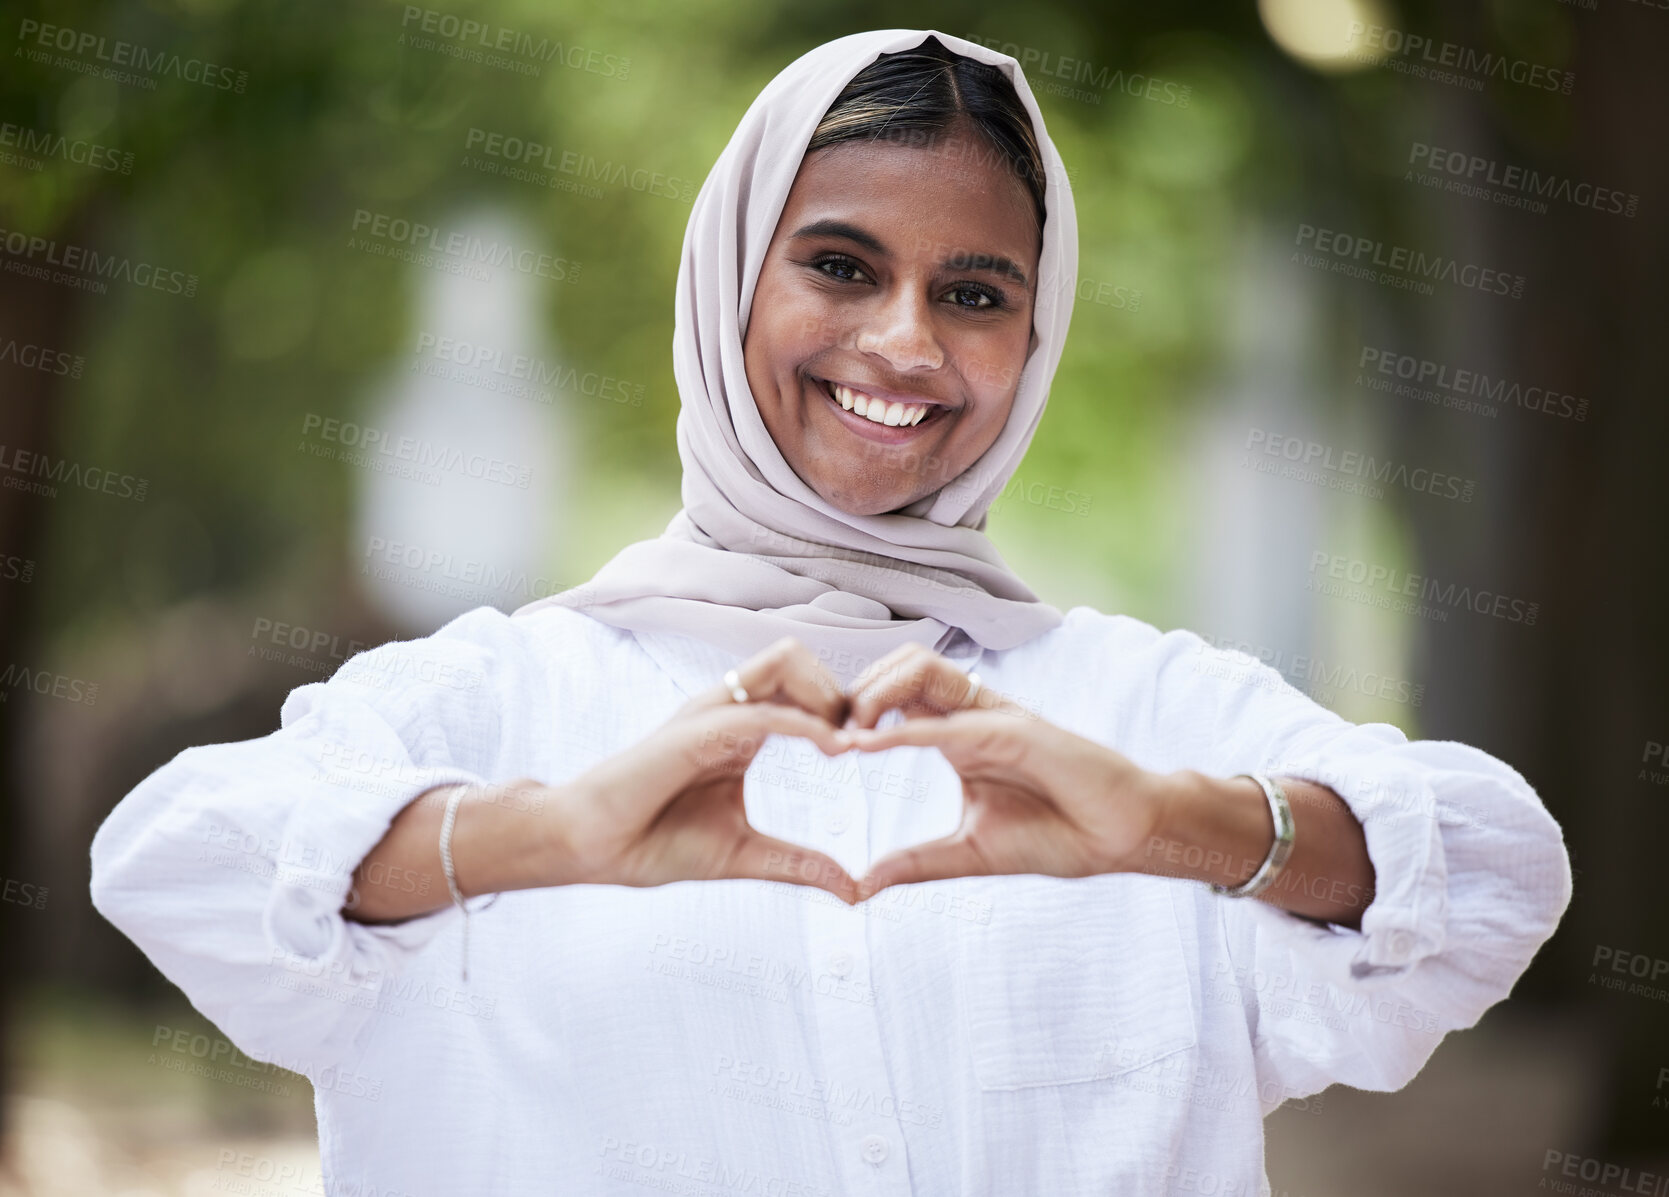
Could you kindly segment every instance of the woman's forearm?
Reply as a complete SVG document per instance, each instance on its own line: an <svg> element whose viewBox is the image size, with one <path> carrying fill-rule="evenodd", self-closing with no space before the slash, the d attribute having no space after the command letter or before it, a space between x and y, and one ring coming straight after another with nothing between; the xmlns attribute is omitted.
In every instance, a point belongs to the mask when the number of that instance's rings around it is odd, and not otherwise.
<svg viewBox="0 0 1669 1197"><path fill-rule="evenodd" d="M1161 823L1145 852L1142 872L1238 886L1258 869L1274 841L1274 830L1267 800L1260 787L1248 778L1220 779L1186 769L1166 777L1170 786ZM1360 824L1342 798L1328 786L1283 777L1278 779L1289 800L1295 825L1294 847L1279 877L1260 894L1260 899L1299 915L1355 928L1373 897L1375 874Z"/></svg>
<svg viewBox="0 0 1669 1197"><path fill-rule="evenodd" d="M529 780L484 786L441 786L425 792L400 811L387 831L356 868L344 917L365 923L398 921L439 910L452 903L442 870L438 839L447 800L456 788L466 790L455 817L451 843L455 882L464 897L563 883L562 789Z"/></svg>

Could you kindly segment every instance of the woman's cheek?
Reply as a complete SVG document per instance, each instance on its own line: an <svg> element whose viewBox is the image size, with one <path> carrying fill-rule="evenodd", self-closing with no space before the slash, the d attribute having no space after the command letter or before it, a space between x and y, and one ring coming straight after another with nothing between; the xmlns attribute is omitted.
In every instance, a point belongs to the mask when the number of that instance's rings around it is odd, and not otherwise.
<svg viewBox="0 0 1669 1197"><path fill-rule="evenodd" d="M988 401L1008 395L1017 387L1019 368L1010 364L1007 359L981 356L971 361L963 372L964 378L980 399Z"/></svg>
<svg viewBox="0 0 1669 1197"><path fill-rule="evenodd" d="M856 345L858 338L858 328L849 309L843 309L827 298L823 298L811 311L808 321L811 331L809 347L819 351L834 350L850 350Z"/></svg>

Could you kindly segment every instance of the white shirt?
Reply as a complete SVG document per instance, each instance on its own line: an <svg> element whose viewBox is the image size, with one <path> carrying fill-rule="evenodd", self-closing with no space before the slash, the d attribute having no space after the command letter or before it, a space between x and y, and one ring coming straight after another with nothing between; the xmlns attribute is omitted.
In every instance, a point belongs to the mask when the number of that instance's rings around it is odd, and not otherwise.
<svg viewBox="0 0 1669 1197"><path fill-rule="evenodd" d="M754 881L683 882L652 888L583 884L506 893L469 918L469 981L460 983L460 913L453 907L394 926L362 926L340 916L353 870L409 799L442 781L564 780L637 743L738 659L691 637L627 633L563 607L519 619L480 607L425 639L381 645L288 696L280 730L254 741L190 748L149 776L110 815L93 842L92 900L248 1057L305 1073L313 1082L327 1191L355 1197L681 1192L800 1197L840 1194L1255 1194L1265 1189L1262 1117L1335 1083L1391 1091L1412 1079L1448 1030L1470 1026L1509 991L1568 904L1571 878L1560 829L1518 772L1457 742L1411 741L1389 724L1351 725L1248 656L1212 648L1195 635L1076 607L1058 628L1013 650L946 654L1054 723L1114 748L1147 769L1282 773L1331 784L1363 823L1378 889L1358 931L1315 925L1258 901L1217 897L1203 884L1142 875L988 877L895 887L854 909L810 887ZM887 851L951 832L960 820L960 783L937 750L907 747L830 761L803 740L772 739L747 773L746 809L755 828L826 851L856 876ZM446 890L439 876L392 882ZM844 682L863 663L830 662Z"/></svg>

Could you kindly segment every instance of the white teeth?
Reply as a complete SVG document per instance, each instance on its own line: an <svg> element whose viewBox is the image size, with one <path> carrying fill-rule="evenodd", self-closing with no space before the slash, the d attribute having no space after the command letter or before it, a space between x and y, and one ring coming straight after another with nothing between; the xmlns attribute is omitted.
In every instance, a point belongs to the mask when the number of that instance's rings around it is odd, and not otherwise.
<svg viewBox="0 0 1669 1197"><path fill-rule="evenodd" d="M890 426L912 426L920 422L928 412L930 405L922 404L907 405L897 402L889 404L839 384L834 384L832 388L833 394L842 407L874 422Z"/></svg>

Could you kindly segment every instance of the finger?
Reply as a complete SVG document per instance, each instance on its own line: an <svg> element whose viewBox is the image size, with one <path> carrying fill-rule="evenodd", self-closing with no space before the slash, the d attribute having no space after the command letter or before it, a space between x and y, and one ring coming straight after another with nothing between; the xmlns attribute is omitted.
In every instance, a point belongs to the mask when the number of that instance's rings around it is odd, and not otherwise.
<svg viewBox="0 0 1669 1197"><path fill-rule="evenodd" d="M968 746L993 732L990 719L984 713L971 711L954 711L938 717L907 719L884 729L869 727L852 727L845 729L850 747L866 752L882 750L897 746L932 746L944 750Z"/></svg>
<svg viewBox="0 0 1669 1197"><path fill-rule="evenodd" d="M784 637L736 667L739 682L750 703L772 703L794 706L817 715L838 728L846 719L848 700L838 681L807 646L796 638ZM721 680L698 696L701 705L716 706L735 702L729 688Z"/></svg>
<svg viewBox="0 0 1669 1197"><path fill-rule="evenodd" d="M849 905L856 904L858 891L857 882L836 862L824 853L756 832L750 831L726 865L723 876L800 884L825 890Z"/></svg>
<svg viewBox="0 0 1669 1197"><path fill-rule="evenodd" d="M711 710L701 719L691 723L685 748L686 774L678 780L684 784L703 773L744 771L771 734L798 737L812 741L825 755L836 756L852 750L851 734L834 726L821 717L798 708L771 703L730 704Z"/></svg>
<svg viewBox="0 0 1669 1197"><path fill-rule="evenodd" d="M942 656L923 650L896 665L892 670L878 673L852 691L850 721L856 727L874 727L886 710L901 709L907 719L920 714L941 715L961 708L975 691L962 670Z"/></svg>
<svg viewBox="0 0 1669 1197"><path fill-rule="evenodd" d="M990 875L991 870L966 837L959 833L896 851L879 859L857 883L857 900L861 902L889 886L970 876Z"/></svg>
<svg viewBox="0 0 1669 1197"><path fill-rule="evenodd" d="M848 738L851 748L861 752L875 752L898 746L934 746L965 777L970 769L1002 768L1019 765L1031 747L1046 754L1050 749L1048 743L1039 741L1040 725L1029 725L1000 712L967 710L942 716L910 719L884 729L849 729Z"/></svg>
<svg viewBox="0 0 1669 1197"><path fill-rule="evenodd" d="M915 642L908 642L883 655L861 671L848 688L849 694L858 692L876 678L896 671L900 665L922 651L931 652L925 646Z"/></svg>

